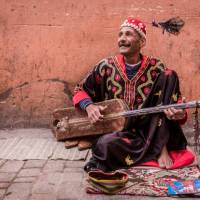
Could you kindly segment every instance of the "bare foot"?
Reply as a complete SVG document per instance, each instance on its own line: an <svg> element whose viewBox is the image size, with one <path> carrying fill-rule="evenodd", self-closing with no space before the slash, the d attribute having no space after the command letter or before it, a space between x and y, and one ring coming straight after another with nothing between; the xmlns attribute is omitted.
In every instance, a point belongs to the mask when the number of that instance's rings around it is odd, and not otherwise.
<svg viewBox="0 0 200 200"><path fill-rule="evenodd" d="M168 153L166 146L164 146L158 159L158 163L161 168L165 168L168 169L172 167L173 163L173 162Z"/></svg>

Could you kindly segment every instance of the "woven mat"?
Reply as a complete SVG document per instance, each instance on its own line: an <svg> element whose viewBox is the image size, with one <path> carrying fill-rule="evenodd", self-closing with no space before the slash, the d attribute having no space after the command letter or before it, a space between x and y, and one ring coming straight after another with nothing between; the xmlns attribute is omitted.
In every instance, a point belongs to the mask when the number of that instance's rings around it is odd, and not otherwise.
<svg viewBox="0 0 200 200"><path fill-rule="evenodd" d="M200 170L199 168L196 164L195 166L191 166L178 169L170 170L166 170L158 168L152 168L144 167L146 168L138 167L133 167L127 170L121 170L126 172L129 176L129 180L126 186L119 192L116 194L123 195L138 195L151 196L166 197L167 195L167 183L173 182L175 181L192 180L196 179L200 177ZM95 194L103 194L103 192L96 188L90 185L88 185L86 189L87 194L88 193Z"/></svg>
<svg viewBox="0 0 200 200"><path fill-rule="evenodd" d="M88 154L88 150L80 151L79 151L77 147L69 149L66 149L63 142L58 142L53 138L28 138L14 137L16 138L0 139L0 159L17 160L21 160L42 159L54 159L75 160L84 160L86 159Z"/></svg>

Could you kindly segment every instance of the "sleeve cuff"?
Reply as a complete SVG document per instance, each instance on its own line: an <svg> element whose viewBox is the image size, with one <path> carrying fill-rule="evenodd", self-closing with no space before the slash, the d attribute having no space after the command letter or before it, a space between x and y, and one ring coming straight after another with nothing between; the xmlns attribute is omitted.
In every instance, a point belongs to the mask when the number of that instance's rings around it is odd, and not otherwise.
<svg viewBox="0 0 200 200"><path fill-rule="evenodd" d="M80 109L81 108L83 110L85 110L87 106L93 103L91 100L92 99L87 98L82 100L79 102Z"/></svg>

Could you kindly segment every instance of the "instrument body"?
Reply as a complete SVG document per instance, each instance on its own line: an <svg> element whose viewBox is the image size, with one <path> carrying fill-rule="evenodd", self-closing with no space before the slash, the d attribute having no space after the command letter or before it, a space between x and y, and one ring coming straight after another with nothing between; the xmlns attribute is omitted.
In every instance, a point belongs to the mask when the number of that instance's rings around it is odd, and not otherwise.
<svg viewBox="0 0 200 200"><path fill-rule="evenodd" d="M129 110L128 106L127 106L123 100L119 99L113 99L105 101L101 102L95 104L97 105L106 106L108 107L101 113L105 116L103 120L93 124L90 123L86 112L77 108L71 107L67 108L57 109L53 112L53 132L55 136L58 141L73 138L85 136L97 135L114 132L115 131L121 131L125 127L127 122L127 118L124 116L119 116L118 113L121 113Z"/></svg>
<svg viewBox="0 0 200 200"><path fill-rule="evenodd" d="M97 103L95 105L108 106L102 113L104 116L103 120L91 125L86 112L77 108L72 107L68 108L56 109L53 113L53 132L58 141L68 139L86 136L99 135L113 132L117 131L121 131L125 128L128 123L128 117L133 117L150 114L159 113L163 112L164 110L172 107L177 109L196 108L196 109L200 107L200 101L193 101L185 103L180 103L167 105L163 105L152 107L134 110L129 110L128 106L123 100L119 99L111 99L113 100L108 100Z"/></svg>

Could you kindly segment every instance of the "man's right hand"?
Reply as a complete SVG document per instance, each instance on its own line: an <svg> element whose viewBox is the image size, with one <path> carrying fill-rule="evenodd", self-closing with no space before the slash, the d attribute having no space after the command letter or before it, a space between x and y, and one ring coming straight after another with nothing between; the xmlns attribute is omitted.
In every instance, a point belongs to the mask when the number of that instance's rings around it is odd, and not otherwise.
<svg viewBox="0 0 200 200"><path fill-rule="evenodd" d="M86 107L86 111L88 115L89 120L92 124L98 122L96 121L100 121L103 120L103 116L104 117L101 113L100 111L102 111L106 109L108 107L106 106L100 106L92 104L91 104Z"/></svg>

